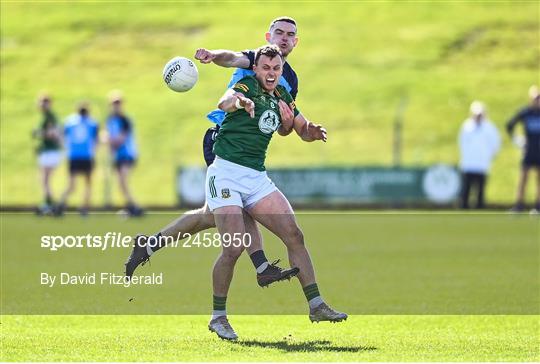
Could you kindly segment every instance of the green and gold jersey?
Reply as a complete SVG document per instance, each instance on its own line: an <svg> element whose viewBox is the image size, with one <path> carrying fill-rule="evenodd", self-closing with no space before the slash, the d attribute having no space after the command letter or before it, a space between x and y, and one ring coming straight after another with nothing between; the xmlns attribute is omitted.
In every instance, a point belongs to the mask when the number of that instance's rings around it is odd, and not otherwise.
<svg viewBox="0 0 540 364"><path fill-rule="evenodd" d="M240 165L260 171L266 170L264 164L268 146L273 134L279 127L281 123L278 101L282 100L293 105L295 117L299 114L292 97L283 86L278 85L274 91L274 95L268 94L262 87L254 76L249 76L242 79L233 86L234 90L241 93L254 102L255 106L255 115L253 119L243 108L227 114L217 135L213 150L216 155L224 159Z"/></svg>
<svg viewBox="0 0 540 364"><path fill-rule="evenodd" d="M43 115L43 120L41 123L40 128L41 134L40 143L37 149L38 153L46 151L58 150L62 148L61 147L59 140L55 138L50 138L45 135L50 129L57 128L58 124L56 117L50 110L46 110Z"/></svg>

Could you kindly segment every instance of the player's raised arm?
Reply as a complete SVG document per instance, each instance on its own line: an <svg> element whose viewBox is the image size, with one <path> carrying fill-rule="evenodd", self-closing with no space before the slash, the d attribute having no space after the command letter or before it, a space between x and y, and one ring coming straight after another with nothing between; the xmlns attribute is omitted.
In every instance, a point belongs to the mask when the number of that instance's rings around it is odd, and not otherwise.
<svg viewBox="0 0 540 364"><path fill-rule="evenodd" d="M207 64L212 62L220 66L225 67L248 68L250 65L250 61L248 57L241 52L236 52L229 50L210 50L203 48L199 48L196 52L194 58L198 60L203 64Z"/></svg>
<svg viewBox="0 0 540 364"><path fill-rule="evenodd" d="M243 95L243 94L232 89L228 89L219 101L218 108L228 113L243 109L249 114L252 119L255 115L255 106L253 101Z"/></svg>
<svg viewBox="0 0 540 364"><path fill-rule="evenodd" d="M308 120L300 113L295 117L293 127L295 131L301 138L303 140L307 142L313 142L311 141L321 140L326 143L327 139L327 133L326 129L319 124L315 124Z"/></svg>

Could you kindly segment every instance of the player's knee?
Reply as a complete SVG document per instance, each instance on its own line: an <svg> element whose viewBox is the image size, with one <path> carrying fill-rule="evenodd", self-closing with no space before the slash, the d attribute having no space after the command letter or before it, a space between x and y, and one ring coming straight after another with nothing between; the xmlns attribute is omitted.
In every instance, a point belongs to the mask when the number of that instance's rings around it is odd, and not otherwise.
<svg viewBox="0 0 540 364"><path fill-rule="evenodd" d="M222 252L222 257L226 260L230 262L236 262L239 257L240 257L242 253L242 249L241 248L229 247Z"/></svg>
<svg viewBox="0 0 540 364"><path fill-rule="evenodd" d="M206 228L216 227L215 222L214 216L212 213L208 212L209 213L204 213L201 215L201 219Z"/></svg>
<svg viewBox="0 0 540 364"><path fill-rule="evenodd" d="M297 226L290 228L287 232L286 237L287 235L287 240L292 247L297 246L304 246L304 235L302 231Z"/></svg>

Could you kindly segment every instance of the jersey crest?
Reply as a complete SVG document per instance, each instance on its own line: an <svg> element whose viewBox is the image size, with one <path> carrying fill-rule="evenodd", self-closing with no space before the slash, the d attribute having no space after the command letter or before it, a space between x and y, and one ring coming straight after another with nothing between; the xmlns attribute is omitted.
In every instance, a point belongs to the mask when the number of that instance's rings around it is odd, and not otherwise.
<svg viewBox="0 0 540 364"><path fill-rule="evenodd" d="M278 116L274 111L270 110L266 110L261 116L258 123L260 131L266 134L270 134L276 131L280 125L280 121Z"/></svg>

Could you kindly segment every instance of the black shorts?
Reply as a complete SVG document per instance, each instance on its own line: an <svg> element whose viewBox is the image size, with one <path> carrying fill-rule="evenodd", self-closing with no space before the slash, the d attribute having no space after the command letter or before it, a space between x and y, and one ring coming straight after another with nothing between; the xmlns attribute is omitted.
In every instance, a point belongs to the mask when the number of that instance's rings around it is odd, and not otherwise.
<svg viewBox="0 0 540 364"><path fill-rule="evenodd" d="M92 171L94 164L94 160L90 159L71 159L73 160L69 160L69 170L70 174L76 174L80 173L85 174L90 174Z"/></svg>
<svg viewBox="0 0 540 364"><path fill-rule="evenodd" d="M522 161L522 166L525 167L540 167L540 154L536 153L525 153L524 157Z"/></svg>
<svg viewBox="0 0 540 364"><path fill-rule="evenodd" d="M203 153L204 159L208 167L213 163L215 158L215 154L213 152L213 148L215 141L217 135L220 128L217 124L216 126L209 128L206 132L203 138Z"/></svg>
<svg viewBox="0 0 540 364"><path fill-rule="evenodd" d="M116 169L120 169L122 166L126 166L131 167L136 164L136 159L130 158L123 158L119 159L116 159L114 163L114 165Z"/></svg>

